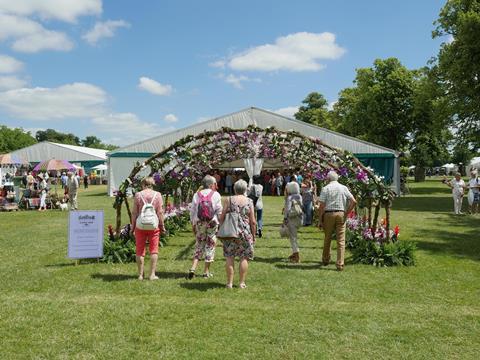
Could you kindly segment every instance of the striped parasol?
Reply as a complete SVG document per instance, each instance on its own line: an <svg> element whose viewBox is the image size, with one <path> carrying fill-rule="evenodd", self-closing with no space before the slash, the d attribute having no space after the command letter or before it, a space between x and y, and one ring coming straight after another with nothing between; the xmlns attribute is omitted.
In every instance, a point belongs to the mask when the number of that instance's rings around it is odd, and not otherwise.
<svg viewBox="0 0 480 360"><path fill-rule="evenodd" d="M0 154L0 165L27 165L29 164L26 160L21 157L20 156L7 153L8 154Z"/></svg>
<svg viewBox="0 0 480 360"><path fill-rule="evenodd" d="M65 160L60 160L52 159L45 161L41 162L35 166L33 170L34 172L45 171L65 171L63 170L71 171L75 171L75 168L76 169L74 165Z"/></svg>

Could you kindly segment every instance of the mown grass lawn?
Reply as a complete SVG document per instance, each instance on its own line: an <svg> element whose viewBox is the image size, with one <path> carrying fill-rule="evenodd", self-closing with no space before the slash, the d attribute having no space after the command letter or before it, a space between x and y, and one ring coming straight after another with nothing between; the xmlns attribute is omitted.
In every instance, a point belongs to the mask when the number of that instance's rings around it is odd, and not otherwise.
<svg viewBox="0 0 480 360"><path fill-rule="evenodd" d="M169 239L169 245L161 250L158 272L159 282L136 281L134 264L116 265L88 262L75 266L66 257L67 212L35 212L0 213L0 359L38 358L43 359L145 358L322 359L337 358L478 359L480 346L480 217L452 215L453 203L448 189L435 180L412 185L412 195L395 200L392 223L401 225L401 238L417 241L417 266L408 268L377 268L347 263L345 272L336 272L333 264L326 268L319 267L323 236L316 228L302 228L300 239L302 263L294 266L283 261L290 253L288 241L278 237L281 203L279 198L265 198L265 235L256 245L256 260L251 263L247 290L225 290L224 262L220 246L213 267L213 279L184 280L184 275L190 265L193 237L188 231ZM92 187L79 195L80 209L105 209L106 224L114 222L113 200L104 195L105 187Z"/></svg>

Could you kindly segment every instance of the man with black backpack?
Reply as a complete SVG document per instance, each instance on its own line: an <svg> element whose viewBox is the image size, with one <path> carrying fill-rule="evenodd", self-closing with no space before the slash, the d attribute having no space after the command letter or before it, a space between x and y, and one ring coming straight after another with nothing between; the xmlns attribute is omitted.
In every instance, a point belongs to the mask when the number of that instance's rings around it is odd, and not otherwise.
<svg viewBox="0 0 480 360"><path fill-rule="evenodd" d="M199 261L204 257L205 261L205 265L203 277L208 278L212 276L210 272L210 265L214 260L219 220L219 216L222 211L221 195L217 191L217 184L216 180L213 176L207 175L202 181L202 189L194 195L190 208L190 217L192 224L192 229L196 239L195 248L192 264L187 276L188 279L193 279L195 276L195 272Z"/></svg>

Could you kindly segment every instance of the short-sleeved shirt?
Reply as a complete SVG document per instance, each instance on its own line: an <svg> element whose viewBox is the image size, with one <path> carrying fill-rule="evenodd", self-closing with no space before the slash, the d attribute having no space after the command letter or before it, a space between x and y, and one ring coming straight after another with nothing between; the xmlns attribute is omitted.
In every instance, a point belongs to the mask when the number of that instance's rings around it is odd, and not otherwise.
<svg viewBox="0 0 480 360"><path fill-rule="evenodd" d="M325 204L325 211L345 211L347 207L347 202L349 199L353 199L353 196L347 187L341 184L336 181L332 181L322 189L319 199L321 202Z"/></svg>
<svg viewBox="0 0 480 360"><path fill-rule="evenodd" d="M477 176L476 178L471 178L469 181L469 187L472 193L479 193L480 191L480 189L476 186L480 186L480 180Z"/></svg>
<svg viewBox="0 0 480 360"><path fill-rule="evenodd" d="M461 178L458 182L456 179L453 179L450 184L451 184L452 188L452 193L456 195L463 195L464 193L465 182Z"/></svg>
<svg viewBox="0 0 480 360"><path fill-rule="evenodd" d="M219 217L222 212L223 208L221 200L221 195L215 191L211 198L212 204L215 214L213 219L218 225L219 221ZM190 217L192 224L196 224L199 220L197 214L198 207L200 200L198 193L195 193L190 206ZM214 190L208 189L202 189L201 192L203 196L208 196L211 191Z"/></svg>

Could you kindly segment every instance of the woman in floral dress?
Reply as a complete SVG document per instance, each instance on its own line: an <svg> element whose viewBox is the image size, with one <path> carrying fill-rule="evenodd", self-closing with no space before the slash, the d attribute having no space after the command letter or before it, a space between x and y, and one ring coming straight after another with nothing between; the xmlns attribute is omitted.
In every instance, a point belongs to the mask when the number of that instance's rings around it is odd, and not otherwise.
<svg viewBox="0 0 480 360"><path fill-rule="evenodd" d="M224 255L226 259L227 288L232 288L233 284L234 270L234 260L236 256L240 259L239 270L239 287L243 289L246 288L245 281L248 269L248 261L253 260L256 229L255 212L252 200L245 195L248 187L247 183L243 180L238 180L234 185L234 191L235 195L226 199L223 208L223 212L220 219L220 226L224 222L227 212L235 212L239 214L239 238L233 239L224 239L223 242Z"/></svg>

